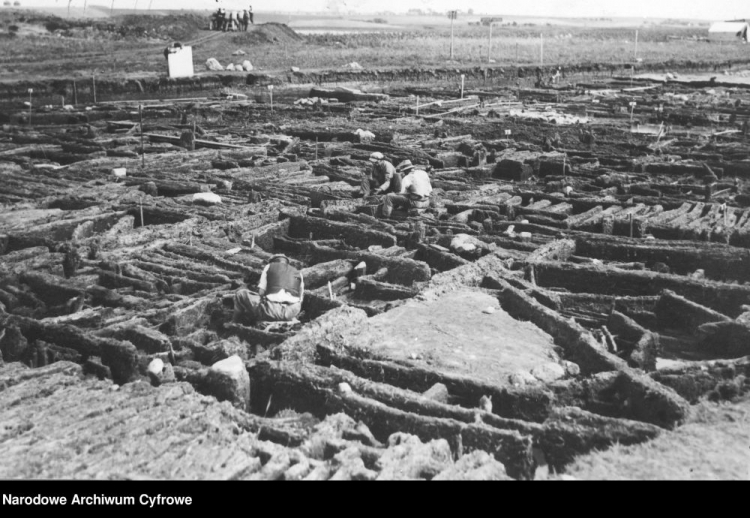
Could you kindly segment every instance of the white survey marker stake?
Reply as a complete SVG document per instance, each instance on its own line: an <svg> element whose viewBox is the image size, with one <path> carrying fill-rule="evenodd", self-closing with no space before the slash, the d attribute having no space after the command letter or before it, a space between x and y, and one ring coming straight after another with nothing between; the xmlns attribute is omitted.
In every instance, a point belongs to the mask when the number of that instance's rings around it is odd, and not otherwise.
<svg viewBox="0 0 750 518"><path fill-rule="evenodd" d="M636 102L632 101L633 102L629 102L629 106L633 107L636 106Z"/></svg>
<svg viewBox="0 0 750 518"><path fill-rule="evenodd" d="M507 135L511 135L511 133L512 133L510 129L506 129L505 131L504 129L504 134Z"/></svg>

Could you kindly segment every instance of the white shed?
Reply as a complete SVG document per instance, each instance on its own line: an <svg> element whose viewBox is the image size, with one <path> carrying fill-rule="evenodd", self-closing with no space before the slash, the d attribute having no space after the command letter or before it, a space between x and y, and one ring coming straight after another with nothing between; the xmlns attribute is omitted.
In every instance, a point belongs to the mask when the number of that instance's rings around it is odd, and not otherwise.
<svg viewBox="0 0 750 518"><path fill-rule="evenodd" d="M742 21L734 21L730 22L717 22L711 25L708 32L709 41L737 41L748 42L748 30L749 26L748 22Z"/></svg>

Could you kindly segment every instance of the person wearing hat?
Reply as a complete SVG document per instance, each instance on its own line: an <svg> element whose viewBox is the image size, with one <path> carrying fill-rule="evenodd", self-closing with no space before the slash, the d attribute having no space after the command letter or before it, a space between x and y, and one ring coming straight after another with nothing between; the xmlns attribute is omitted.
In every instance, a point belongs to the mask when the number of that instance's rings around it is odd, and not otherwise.
<svg viewBox="0 0 750 518"><path fill-rule="evenodd" d="M432 189L429 176L424 170L416 169L410 160L405 160L396 167L397 174L405 174L401 184L402 188L399 194L391 193L385 197L382 213L384 217L388 218L394 208L405 208L410 209L415 208L419 209L428 208L430 203L430 196Z"/></svg>
<svg viewBox="0 0 750 518"><path fill-rule="evenodd" d="M375 152L370 155L369 159L373 164L371 173L366 173L363 177L361 185L363 193L363 197L368 197L372 194L378 195L385 194L390 192L397 193L401 191L401 175L397 174L396 170L392 164L386 160L383 154L379 152Z"/></svg>
<svg viewBox="0 0 750 518"><path fill-rule="evenodd" d="M304 294L304 282L301 272L289 264L289 259L281 253L272 257L264 268L258 286L258 294L253 293L246 289L240 289L235 293L234 302L234 321L248 321L252 323L260 321L290 321L296 318L300 312Z"/></svg>

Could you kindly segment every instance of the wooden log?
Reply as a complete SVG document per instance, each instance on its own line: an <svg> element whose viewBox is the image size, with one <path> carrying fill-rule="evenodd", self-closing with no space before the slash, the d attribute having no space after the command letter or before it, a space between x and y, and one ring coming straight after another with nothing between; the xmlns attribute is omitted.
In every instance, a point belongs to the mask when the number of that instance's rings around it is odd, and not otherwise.
<svg viewBox="0 0 750 518"><path fill-rule="evenodd" d="M74 350L81 354L85 358L92 356L100 356L104 365L110 368L114 381L118 383L125 383L132 380L138 376L138 365L136 348L130 343L93 336L74 326L45 323L36 320L15 315L0 315L0 322L4 327L14 325L18 327L26 338L30 340L40 340Z"/></svg>
<svg viewBox="0 0 750 518"><path fill-rule="evenodd" d="M341 395L332 390L334 379L325 375L325 370L318 368L305 368L304 363L293 369L285 368L282 364L278 367L266 362L250 365L249 370L253 383L251 404L262 405L268 400L269 395L273 394L271 407L280 408L290 407L302 412L307 411L319 416L329 413L343 412L365 423L378 440L383 441L390 435L398 431L417 435L423 441L446 437L454 452L479 449L492 452L499 461L504 463L509 474L518 478L530 478L533 472L533 462L531 454L531 438L523 436L516 431L501 430L482 424L467 424L451 419L415 415L354 394Z"/></svg>
<svg viewBox="0 0 750 518"><path fill-rule="evenodd" d="M329 282L350 273L353 265L347 260L340 259L323 263L319 263L313 266L306 268L301 271L304 281L306 290L310 290L324 286Z"/></svg>
<svg viewBox="0 0 750 518"><path fill-rule="evenodd" d="M381 231L363 229L352 224L335 222L320 218L291 215L290 219L289 236L299 238L309 238L310 234L317 238L330 239L342 239L348 244L361 248L367 248L372 245L377 245L388 247L396 245L396 237Z"/></svg>
<svg viewBox="0 0 750 518"><path fill-rule="evenodd" d="M583 380L573 380L557 381L550 384L560 404L578 407L600 415L636 420L671 429L683 423L690 413L689 403L673 390L660 384L649 377L638 373L631 368L621 371L603 374L596 377ZM625 400L629 401L628 406L621 403Z"/></svg>
<svg viewBox="0 0 750 518"><path fill-rule="evenodd" d="M84 291L83 289L74 283L62 278L40 272L28 271L20 275L20 281L28 285L32 288L39 298L49 305L59 305L67 303L71 299L82 296Z"/></svg>
<svg viewBox="0 0 750 518"><path fill-rule="evenodd" d="M325 366L334 366L351 372L360 377L420 393L424 392L437 383L445 385L457 403L470 408L475 407L483 396L491 397L493 404L493 414L508 419L518 419L540 423L544 421L549 415L553 401L546 389L538 386L522 387L503 387L479 381L473 378L441 372L427 368L412 366L408 367L387 361L373 360L340 354L321 340L317 345L318 363Z"/></svg>
<svg viewBox="0 0 750 518"><path fill-rule="evenodd" d="M419 290L413 287L406 287L376 280L372 278L364 277L360 277L357 282L355 292L355 296L360 299L373 300L384 300L388 301L412 298L418 294Z"/></svg>
<svg viewBox="0 0 750 518"><path fill-rule="evenodd" d="M254 155L266 155L266 148L261 146L251 147L253 146L244 146L220 142L209 141L207 140L195 139L195 148L222 149L228 149L239 150ZM153 142L163 142L172 144L179 147L181 143L180 137L176 137L151 133L144 133L143 135Z"/></svg>
<svg viewBox="0 0 750 518"><path fill-rule="evenodd" d="M743 304L750 304L750 290L749 286L686 278L682 276L645 271L622 270L615 268L602 268L597 266L566 264L558 264L548 262L535 264L537 282L540 286L563 288L576 292L583 292L616 295L657 295L666 289L671 290L678 294L731 317L739 315Z"/></svg>
<svg viewBox="0 0 750 518"><path fill-rule="evenodd" d="M750 251L730 246L684 241L658 240L645 242L641 240L602 236L583 235L575 237L577 255L609 261L634 261L646 263L661 262L668 265L673 273L688 274L702 268L709 279L723 280L750 281Z"/></svg>
<svg viewBox="0 0 750 518"><path fill-rule="evenodd" d="M663 328L680 329L687 329L696 334L698 329L703 324L713 322L730 322L733 320L725 315L687 299L670 290L665 290L660 297L654 310L657 317L659 326Z"/></svg>
<svg viewBox="0 0 750 518"><path fill-rule="evenodd" d="M388 272L383 280L395 284L409 286L416 282L421 282L429 280L431 276L429 265L422 261L398 257L389 257L368 252L339 250L313 242L303 242L281 237L274 237L274 249L283 250L308 256L310 264L314 264L339 259L346 259L356 264L362 261L366 262L367 272L371 273L382 268L387 268Z"/></svg>
<svg viewBox="0 0 750 518"><path fill-rule="evenodd" d="M153 283L117 274L113 272L103 270L99 270L99 284L105 288L116 289L126 287L131 287L140 291L151 293L156 293L160 291L154 283Z"/></svg>
<svg viewBox="0 0 750 518"><path fill-rule="evenodd" d="M544 306L507 282L503 279L495 278L493 284L489 286L503 289L499 296L501 305L511 316L530 321L555 338L555 343L564 348L566 357L579 365L583 373L594 373L613 370L620 370L627 367L626 362L605 350L588 331L576 323L564 318L556 312Z"/></svg>
<svg viewBox="0 0 750 518"><path fill-rule="evenodd" d="M446 250L439 250L432 245L424 244L418 244L415 259L423 261L436 270L442 272L450 270L471 262L461 257Z"/></svg>

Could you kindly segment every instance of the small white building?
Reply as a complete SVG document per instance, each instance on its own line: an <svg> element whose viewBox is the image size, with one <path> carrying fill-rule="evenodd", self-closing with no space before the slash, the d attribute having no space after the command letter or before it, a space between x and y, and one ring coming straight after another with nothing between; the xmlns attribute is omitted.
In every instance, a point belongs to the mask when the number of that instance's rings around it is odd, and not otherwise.
<svg viewBox="0 0 750 518"><path fill-rule="evenodd" d="M739 41L747 43L748 39L748 30L750 26L747 21L729 21L725 22L716 22L711 25L708 32L708 37L709 41L729 42L730 41Z"/></svg>

